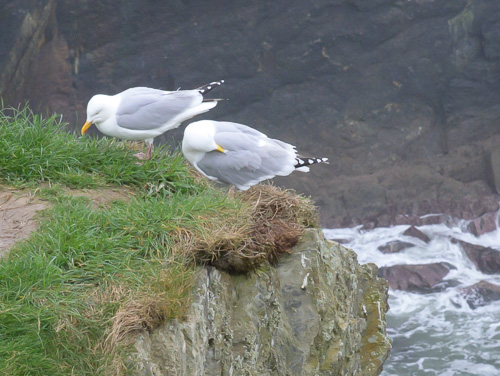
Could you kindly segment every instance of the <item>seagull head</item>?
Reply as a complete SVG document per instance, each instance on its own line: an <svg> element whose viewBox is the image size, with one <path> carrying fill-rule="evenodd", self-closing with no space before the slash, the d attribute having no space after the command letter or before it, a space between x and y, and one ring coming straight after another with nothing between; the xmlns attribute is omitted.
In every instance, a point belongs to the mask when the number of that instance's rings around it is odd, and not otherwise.
<svg viewBox="0 0 500 376"><path fill-rule="evenodd" d="M182 147L184 152L199 152L206 153L214 151L218 151L226 154L226 150L216 143L214 138L216 131L213 120L202 120L189 124L185 129Z"/></svg>
<svg viewBox="0 0 500 376"><path fill-rule="evenodd" d="M82 135L86 133L92 124L99 124L109 119L113 114L113 110L114 108L112 99L113 97L107 95L99 94L92 97L88 103L87 108L87 116L86 121L81 130Z"/></svg>

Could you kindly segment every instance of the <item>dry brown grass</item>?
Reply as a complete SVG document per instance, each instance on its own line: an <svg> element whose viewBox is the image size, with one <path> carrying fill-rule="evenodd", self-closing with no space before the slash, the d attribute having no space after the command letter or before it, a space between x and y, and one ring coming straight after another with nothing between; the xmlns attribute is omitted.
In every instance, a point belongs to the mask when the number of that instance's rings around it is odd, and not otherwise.
<svg viewBox="0 0 500 376"><path fill-rule="evenodd" d="M182 265L178 265L167 267L159 277L157 283L151 283L155 290L135 292L127 289L116 288L111 285L108 290L110 300L123 298L122 293L128 292L126 299L112 319L112 325L104 345L108 352L113 351L118 343L127 344L134 338L136 334L145 330L150 332L157 327L164 321L174 317L181 318L185 315L193 281L193 272ZM100 296L101 299L106 299L106 294Z"/></svg>
<svg viewBox="0 0 500 376"><path fill-rule="evenodd" d="M168 310L168 297L161 296L150 296L138 297L123 304L113 318L113 325L112 330L108 336L106 341L111 345L120 341L132 334L146 330L150 332L166 319L166 315L165 310Z"/></svg>
<svg viewBox="0 0 500 376"><path fill-rule="evenodd" d="M288 252L297 243L305 228L316 226L318 222L316 209L311 200L303 197L290 190L283 190L271 185L257 185L246 191L235 193L236 197L245 203L244 209L234 218L224 218L214 219L206 222L206 226L201 233L187 232L183 238L182 244L185 254L190 255L197 263L211 265L233 274L249 273L267 260L275 265L281 254Z"/></svg>

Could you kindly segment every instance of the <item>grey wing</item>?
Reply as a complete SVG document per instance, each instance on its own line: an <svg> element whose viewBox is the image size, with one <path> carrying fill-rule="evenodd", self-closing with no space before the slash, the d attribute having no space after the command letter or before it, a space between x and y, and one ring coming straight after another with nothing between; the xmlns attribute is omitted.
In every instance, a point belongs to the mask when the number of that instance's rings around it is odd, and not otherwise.
<svg viewBox="0 0 500 376"><path fill-rule="evenodd" d="M118 125L124 128L136 130L147 130L159 128L172 119L189 108L197 105L201 103L203 99L202 95L195 90L187 90L170 92L147 88L132 88L121 93L121 101L117 111L116 117Z"/></svg>
<svg viewBox="0 0 500 376"><path fill-rule="evenodd" d="M242 133L255 139L262 140L268 140L273 142L279 145L283 148L295 153L295 147L279 140L273 139L268 138L265 134L257 130L242 124L230 122L216 122L215 124L216 132L221 134L230 133Z"/></svg>
<svg viewBox="0 0 500 376"><path fill-rule="evenodd" d="M215 151L206 154L197 164L199 169L209 176L227 184L231 184L241 189L256 180L256 182L267 179L273 176L265 177L259 180L263 175L259 168L262 162L254 157L251 152L245 151L238 153L230 151L226 153Z"/></svg>
<svg viewBox="0 0 500 376"><path fill-rule="evenodd" d="M284 142L266 137L261 137L260 135L248 134L237 132L219 132L214 135L215 142L226 150L241 153L245 151L250 153L254 156L256 160L260 160L266 165L258 167L262 169L268 169L276 174L280 174L283 168L288 171L288 164L294 163L297 154L293 146Z"/></svg>
<svg viewBox="0 0 500 376"><path fill-rule="evenodd" d="M250 186L256 184L261 181L272 178L277 175L288 175L294 170L295 158L295 153L283 147L271 139L267 139L269 145L265 146L259 146L260 137L239 133L222 132L215 135L215 141L225 149L226 153L216 151L208 153L198 163L198 167L207 175L218 179L228 184L232 184L241 189L246 189Z"/></svg>
<svg viewBox="0 0 500 376"><path fill-rule="evenodd" d="M241 133L253 136L259 138L267 138L267 136L261 132L245 125L237 123L231 122L225 122L222 121L214 123L216 133L226 132Z"/></svg>

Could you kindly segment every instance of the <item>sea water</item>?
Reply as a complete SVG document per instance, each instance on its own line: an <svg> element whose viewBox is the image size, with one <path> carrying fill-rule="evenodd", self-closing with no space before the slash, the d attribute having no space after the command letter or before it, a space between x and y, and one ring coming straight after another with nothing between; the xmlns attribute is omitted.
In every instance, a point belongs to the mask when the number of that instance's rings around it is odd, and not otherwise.
<svg viewBox="0 0 500 376"><path fill-rule="evenodd" d="M469 375L500 376L500 300L474 309L470 307L465 298L462 289L483 280L500 286L500 274L490 275L481 273L468 258L458 242L452 242L452 238L467 242L500 250L500 229L477 237L467 232L467 221L455 221L454 224L429 225L417 227L432 240L427 244L416 238L402 235L409 225L364 230L360 227L324 230L325 236L330 239L343 239L345 246L357 252L359 263L374 263L380 267L401 264L422 264L440 262L446 262L455 266L444 279L450 282L444 291L427 294L390 290L389 295L390 309L387 314L388 334L393 341L391 353L384 365L383 376L428 376L432 375L447 376ZM398 253L384 254L377 250L378 247L394 240L400 240L414 245Z"/></svg>

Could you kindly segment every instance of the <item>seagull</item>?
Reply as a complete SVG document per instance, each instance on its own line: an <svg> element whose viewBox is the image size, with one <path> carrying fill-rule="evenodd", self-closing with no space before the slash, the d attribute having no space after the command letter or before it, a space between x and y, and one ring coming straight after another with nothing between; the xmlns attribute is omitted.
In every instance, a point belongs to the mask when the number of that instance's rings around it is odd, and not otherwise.
<svg viewBox="0 0 500 376"><path fill-rule="evenodd" d="M146 160L151 158L154 137L158 136L169 130L176 128L184 121L215 107L220 99L205 99L203 95L225 82L223 80L212 82L197 89L189 90L166 91L144 87L131 88L112 96L100 94L93 96L88 103L86 121L81 130L83 136L93 123L105 135L128 140L145 140L147 146L146 153L136 153L136 157Z"/></svg>
<svg viewBox="0 0 500 376"><path fill-rule="evenodd" d="M246 190L262 181L279 176L286 176L297 170L305 172L309 171L309 165L320 163L328 163L328 158L305 158L298 156L294 146L278 140L269 138L264 134L248 126L232 122L221 122L209 120L202 120L190 124L186 127L182 143L182 150L185 157L199 172L209 179L232 185L241 190Z"/></svg>

